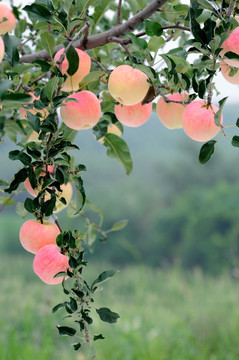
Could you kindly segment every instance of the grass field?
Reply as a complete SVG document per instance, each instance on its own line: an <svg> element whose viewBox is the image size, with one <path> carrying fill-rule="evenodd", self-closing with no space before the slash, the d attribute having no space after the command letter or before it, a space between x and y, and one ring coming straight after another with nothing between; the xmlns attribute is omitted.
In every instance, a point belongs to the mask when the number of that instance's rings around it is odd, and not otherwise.
<svg viewBox="0 0 239 360"><path fill-rule="evenodd" d="M195 270L189 273L185 273L177 269L160 270L143 267L124 267L114 278L104 285L104 290L98 293L96 300L96 307L107 306L119 313L121 317L116 325L103 324L96 316L93 326L94 333L103 332L107 339L95 343L96 355L96 360L239 360L239 281L226 274L216 278L203 275L200 270ZM75 352L70 345L73 340L67 337L60 337L57 332L56 325L61 321L62 313L51 315L51 308L59 301L63 300L61 286L48 286L43 284L35 276L32 270L32 256L23 257L0 257L1 282L0 303L0 360L85 360L83 354ZM112 266L98 265L88 273L88 277L92 279L101 271L112 268Z"/></svg>

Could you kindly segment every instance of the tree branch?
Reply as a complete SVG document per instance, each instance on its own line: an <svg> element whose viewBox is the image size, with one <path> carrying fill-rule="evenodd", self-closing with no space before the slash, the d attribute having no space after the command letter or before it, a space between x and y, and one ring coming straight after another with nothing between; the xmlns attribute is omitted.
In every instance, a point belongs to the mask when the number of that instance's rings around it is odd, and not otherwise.
<svg viewBox="0 0 239 360"><path fill-rule="evenodd" d="M117 20L116 24L119 25L121 24L121 12L122 0L119 0L117 14Z"/></svg>
<svg viewBox="0 0 239 360"><path fill-rule="evenodd" d="M80 39L74 42L72 45L77 48L84 50L90 49L102 46L109 42L109 38L116 37L118 38L134 30L142 23L153 14L167 2L167 0L153 0L146 7L124 23L120 25L117 25L111 29L99 34L94 35L88 38L86 44L84 44L84 39ZM27 55L22 56L19 61L27 63L31 63L36 60L39 59L50 61L50 57L46 50L42 50L33 54ZM63 48L63 44L56 47L56 52Z"/></svg>

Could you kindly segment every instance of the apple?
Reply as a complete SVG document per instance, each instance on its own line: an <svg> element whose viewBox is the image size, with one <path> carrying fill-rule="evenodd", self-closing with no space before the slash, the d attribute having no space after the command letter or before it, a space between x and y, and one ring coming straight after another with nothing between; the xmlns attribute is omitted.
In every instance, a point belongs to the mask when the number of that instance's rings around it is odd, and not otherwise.
<svg viewBox="0 0 239 360"><path fill-rule="evenodd" d="M128 106L122 105L120 104L115 106L114 111L115 109L115 114L118 120L124 125L130 127L136 127L140 126L148 120L151 114L152 110L152 103L150 103L143 105L141 103L137 103L139 104Z"/></svg>
<svg viewBox="0 0 239 360"><path fill-rule="evenodd" d="M1 36L0 37L0 64L2 62L4 55L5 51L5 47L4 42Z"/></svg>
<svg viewBox="0 0 239 360"><path fill-rule="evenodd" d="M46 245L52 244L56 245L56 238L60 233L58 227L54 224L50 222L45 220L41 223L40 221L31 219L26 221L21 227L19 235L20 241L25 250L34 254L38 252L39 249Z"/></svg>
<svg viewBox="0 0 239 360"><path fill-rule="evenodd" d="M225 40L221 46L223 50L219 53L222 57L228 52L232 52L238 55L239 55L239 26L233 30L227 40ZM239 68L239 60L223 58L224 61L230 66Z"/></svg>
<svg viewBox="0 0 239 360"><path fill-rule="evenodd" d="M69 267L68 262L69 258L65 255L60 252L57 245L49 244L41 248L36 254L34 258L33 265L33 269L37 276L44 282L48 284L60 284L65 276L61 276L54 278L55 275L60 272L66 272Z"/></svg>
<svg viewBox="0 0 239 360"><path fill-rule="evenodd" d="M229 83L234 84L239 84L239 69L237 68L233 68L228 65L225 61L221 61L220 64L221 72L223 76ZM237 70L237 71L234 75L230 76L230 71L233 69Z"/></svg>
<svg viewBox="0 0 239 360"><path fill-rule="evenodd" d="M218 109L216 106L212 105L208 106L204 100L196 100L187 105L183 113L183 128L185 132L188 136L194 140L201 142L207 141L211 140L214 136L216 136L220 129L220 127L215 125L214 116ZM224 118L221 115L221 124Z"/></svg>
<svg viewBox="0 0 239 360"><path fill-rule="evenodd" d="M164 98L160 97L157 103L156 107L156 111L159 119L162 123L163 125L169 129L173 129L182 128L182 116L186 105L170 102L169 103L165 102ZM188 94L186 93L176 93L171 95L167 95L168 100L181 101L187 101L188 99Z"/></svg>
<svg viewBox="0 0 239 360"><path fill-rule="evenodd" d="M11 9L7 6L3 4L0 4L0 34L5 34L8 32L10 32L15 28L16 24L16 18L13 13ZM8 20L3 20L5 18Z"/></svg>
<svg viewBox="0 0 239 360"><path fill-rule="evenodd" d="M101 100L98 99L95 94L86 90L84 90L68 96L67 99L76 99L74 100L65 102L60 111L61 117L64 123L70 128L76 130L85 130L91 128L96 125L100 118L101 114L101 108L100 104Z"/></svg>
<svg viewBox="0 0 239 360"><path fill-rule="evenodd" d="M149 79L146 74L140 70L135 69L128 65L120 65L113 70L109 76L108 87L109 92L114 99L120 103L124 105L130 106L131 105L135 105L141 102L145 97L149 89L150 85L147 80Z"/></svg>
<svg viewBox="0 0 239 360"><path fill-rule="evenodd" d="M69 65L67 58L65 57L61 65L61 68L57 63L57 62L60 58L61 54L63 53L65 49L63 48L56 53L54 57L54 61L57 67L60 68L62 74L64 75L68 75L68 77L64 83L61 88L64 91L68 92L73 91L77 91L79 88L79 84L86 75L89 74L91 66L91 59L89 55L85 52L79 49L75 48L76 51L79 57L79 65L78 69L73 76L69 76L67 72Z"/></svg>

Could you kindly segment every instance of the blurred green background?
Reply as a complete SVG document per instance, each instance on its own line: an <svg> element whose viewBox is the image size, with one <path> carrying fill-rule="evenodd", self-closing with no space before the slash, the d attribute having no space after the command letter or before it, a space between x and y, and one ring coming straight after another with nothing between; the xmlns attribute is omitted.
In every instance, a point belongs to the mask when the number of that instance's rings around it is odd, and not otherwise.
<svg viewBox="0 0 239 360"><path fill-rule="evenodd" d="M155 114L146 124L138 128L126 128L123 137L129 146L134 164L133 174L126 176L120 164L106 156L104 146L96 141L91 131L79 132L76 142L80 149L75 155L76 162L87 165L87 171L83 176L87 197L105 213L103 228L107 229L115 222L122 219L129 219L126 229L111 234L106 243L96 242L94 254L90 255L89 278L94 279L101 271L113 268L121 270L114 279L104 285L104 291L97 296L97 307L102 304L121 314L117 325L103 325L103 332L107 339L96 343L97 359L102 360L235 360L239 358L238 332L239 328L239 215L238 198L239 190L238 149L231 146L230 141L224 138L217 144L215 154L208 164L201 166L197 160L201 144L188 139L182 130L168 130L161 125ZM33 256L20 247L18 237L19 229L24 220L15 214L14 207L8 207L0 215L0 231L1 235L0 250L1 285L0 304L0 360L7 360L76 360L84 360L83 354L75 354L69 345L71 339L59 337L55 327L62 314L51 316L51 308L62 298L61 287L44 285L32 271ZM19 164L8 159L9 144L1 144L0 159L1 176L10 180ZM69 218L65 210L59 214L59 220L64 229L79 228L81 222L79 217ZM236 123L238 105L228 104L225 109L224 124L231 125ZM23 192L15 201L24 201L27 192ZM101 325L96 317L95 329L101 332ZM235 127L228 135L237 135L238 131Z"/></svg>

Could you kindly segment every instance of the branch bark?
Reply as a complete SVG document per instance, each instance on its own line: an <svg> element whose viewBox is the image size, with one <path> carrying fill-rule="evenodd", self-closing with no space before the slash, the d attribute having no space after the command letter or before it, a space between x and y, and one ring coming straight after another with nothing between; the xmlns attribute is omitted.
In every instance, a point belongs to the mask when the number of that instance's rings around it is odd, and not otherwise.
<svg viewBox="0 0 239 360"><path fill-rule="evenodd" d="M87 39L87 43L84 44L83 39L79 39L72 44L74 47L84 50L90 49L102 46L112 41L111 39L116 37L118 38L134 30L142 23L164 5L168 0L154 0L142 10L135 15L124 23L120 25L117 25L111 29L104 32L100 34L93 35ZM25 55L20 58L20 62L31 63L36 60L40 59L50 61L51 59L49 55L46 50L42 50L33 54ZM63 48L63 44L56 47L56 52Z"/></svg>

